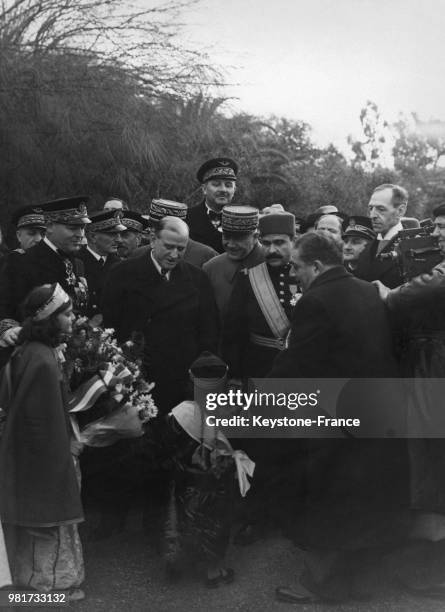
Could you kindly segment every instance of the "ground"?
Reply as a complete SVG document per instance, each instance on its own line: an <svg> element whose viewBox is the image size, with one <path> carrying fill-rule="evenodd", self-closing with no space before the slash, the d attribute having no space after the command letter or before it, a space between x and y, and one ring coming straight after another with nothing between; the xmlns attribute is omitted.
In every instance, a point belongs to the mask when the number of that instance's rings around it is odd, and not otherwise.
<svg viewBox="0 0 445 612"><path fill-rule="evenodd" d="M144 535L136 517L132 517L124 532L100 542L85 542L86 573L87 577L85 584L86 600L74 605L78 612L125 611L175 612L184 610L190 612L256 612L260 610L285 612L294 609L316 612L442 612L445 607L445 602L413 597L405 593L388 579L388 572L384 564L366 579L374 594L372 601L337 605L323 604L293 605L276 601L274 595L276 586L293 584L302 565L302 552L293 546L290 541L278 535L270 536L248 547L230 547L227 563L236 571L236 582L212 590L206 589L192 572L177 584L168 584L164 578L162 564L156 551Z"/></svg>

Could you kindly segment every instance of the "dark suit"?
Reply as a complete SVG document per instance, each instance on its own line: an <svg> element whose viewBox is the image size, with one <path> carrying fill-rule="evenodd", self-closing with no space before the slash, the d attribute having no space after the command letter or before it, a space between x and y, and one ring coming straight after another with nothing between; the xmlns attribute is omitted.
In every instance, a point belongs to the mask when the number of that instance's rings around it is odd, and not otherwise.
<svg viewBox="0 0 445 612"><path fill-rule="evenodd" d="M213 225L209 217L204 200L202 203L188 210L187 216L186 220L190 230L190 237L194 240L210 246L219 253L223 253L224 250L222 244L222 232L218 231Z"/></svg>
<svg viewBox="0 0 445 612"><path fill-rule="evenodd" d="M142 332L145 339L144 364L148 374L148 379L157 383L153 393L161 411L165 412L184 399L189 376L188 370L193 360L204 350L216 351L218 339L218 320L215 302L210 284L205 274L197 268L182 261L171 271L169 281L162 280L151 259L150 253L118 263L110 272L104 288L102 310L105 326L115 328L119 341L129 340L133 332Z"/></svg>
<svg viewBox="0 0 445 612"><path fill-rule="evenodd" d="M269 377L318 378L364 378L393 376L396 369L392 348L391 333L385 308L374 286L367 282L355 278L341 266L335 266L316 278L296 305L293 315L289 347L278 356Z"/></svg>
<svg viewBox="0 0 445 612"><path fill-rule="evenodd" d="M89 295L88 308L86 314L89 318L100 313L99 306L102 300L102 295L105 279L110 270L116 263L120 262L120 258L114 254L108 255L103 266L86 247L80 250L78 257L83 262L86 280L88 284Z"/></svg>
<svg viewBox="0 0 445 612"><path fill-rule="evenodd" d="M45 284L58 282L73 300L74 308L83 314L86 306L86 299L85 285L81 280L84 276L83 263L75 257L66 257L66 260L51 248L43 240L29 249L24 255L14 258L13 282L10 286L8 294L0 305L0 318L14 318L20 321L20 305L31 290L36 287ZM6 312L9 307L10 311Z"/></svg>
<svg viewBox="0 0 445 612"><path fill-rule="evenodd" d="M369 244L360 255L354 273L356 277L370 282L374 280L379 280L385 285L391 288L397 287L404 282L397 262L392 259L383 259L377 253L378 246L380 241L376 239ZM394 247L394 243L396 236L382 249L381 254L386 254L391 252Z"/></svg>

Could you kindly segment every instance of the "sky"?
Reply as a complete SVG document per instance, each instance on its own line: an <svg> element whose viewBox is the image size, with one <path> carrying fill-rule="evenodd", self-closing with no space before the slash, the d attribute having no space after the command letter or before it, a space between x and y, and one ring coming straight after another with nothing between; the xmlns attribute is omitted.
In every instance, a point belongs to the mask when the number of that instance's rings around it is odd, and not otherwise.
<svg viewBox="0 0 445 612"><path fill-rule="evenodd" d="M305 121L312 126L314 140L322 145L332 142L343 149L348 134L360 137L359 115L367 100L375 101L385 119L393 121L402 113L416 112L423 119L445 119L445 0L202 0L201 4L185 15L186 26L181 36L187 41L205 47L213 61L224 67L229 81L236 84L226 92L238 99L231 102L232 111L244 111L263 116L272 114Z"/></svg>

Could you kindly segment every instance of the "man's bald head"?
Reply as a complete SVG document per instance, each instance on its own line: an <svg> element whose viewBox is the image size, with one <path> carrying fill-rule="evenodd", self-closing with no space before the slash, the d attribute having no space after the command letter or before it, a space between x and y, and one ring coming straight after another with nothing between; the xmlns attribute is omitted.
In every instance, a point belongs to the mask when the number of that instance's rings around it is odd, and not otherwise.
<svg viewBox="0 0 445 612"><path fill-rule="evenodd" d="M159 222L154 234L158 235L162 230L169 230L179 235L184 236L188 239L189 235L189 229L187 224L181 219L177 217L171 216L167 216L162 218Z"/></svg>
<svg viewBox="0 0 445 612"><path fill-rule="evenodd" d="M189 236L189 230L187 224L181 219L171 216L167 216L160 220L158 225L154 233L152 244L152 252L155 259L163 269L169 270L173 269L184 256Z"/></svg>

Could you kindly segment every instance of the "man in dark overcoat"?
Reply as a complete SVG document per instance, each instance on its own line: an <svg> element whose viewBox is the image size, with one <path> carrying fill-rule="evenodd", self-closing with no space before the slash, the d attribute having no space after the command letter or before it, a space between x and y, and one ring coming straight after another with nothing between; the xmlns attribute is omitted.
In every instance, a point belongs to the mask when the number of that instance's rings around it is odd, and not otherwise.
<svg viewBox="0 0 445 612"><path fill-rule="evenodd" d="M366 551L393 544L406 535L400 516L406 504L407 486L406 448L403 440L366 439L366 431L362 430L360 439L349 434L344 438L305 439L307 454L304 467L306 486L301 515L295 517L295 540L306 549L304 570L297 590L277 589L277 596L280 600L300 603L318 598L346 600L354 595L360 569L360 555ZM331 239L315 232L303 236L296 241L291 263L304 293L294 309L289 345L276 359L269 376L275 378L314 379L314 383L325 378L346 379L361 379L346 384L339 398L352 397L353 416L361 416L363 424L377 412L386 420L387 411L395 410L398 388L389 383L382 388L382 379L397 377L398 371L392 348L391 332L386 312L373 285L354 277L343 267L341 247ZM342 414L343 405L340 398L337 402L337 416ZM377 385L368 379L379 378ZM386 432L383 422L382 438Z"/></svg>
<svg viewBox="0 0 445 612"><path fill-rule="evenodd" d="M149 252L122 262L111 270L104 289L102 308L105 326L115 328L119 341L130 340L134 331L141 333L145 341L144 364L148 379L157 383L153 393L161 413L166 413L186 397L190 363L204 350L216 351L219 332L215 301L209 281L202 271L182 260L188 239L188 227L182 220L166 216L159 224L153 240L152 248Z"/></svg>
<svg viewBox="0 0 445 612"><path fill-rule="evenodd" d="M359 278L369 281L379 280L388 287L393 288L402 284L403 280L398 263L388 256L394 248L394 243L398 234L403 228L401 220L405 214L408 202L408 194L406 190L398 185L388 184L382 184L375 189L370 199L368 207L368 213L372 223L372 227L377 236L360 255L354 274Z"/></svg>

